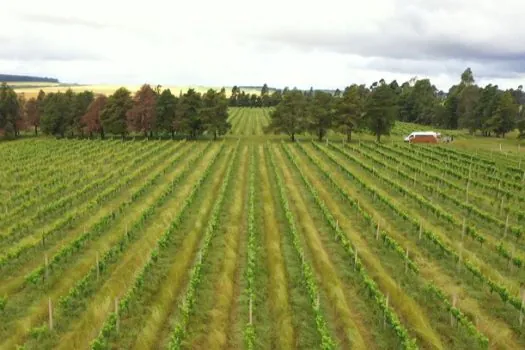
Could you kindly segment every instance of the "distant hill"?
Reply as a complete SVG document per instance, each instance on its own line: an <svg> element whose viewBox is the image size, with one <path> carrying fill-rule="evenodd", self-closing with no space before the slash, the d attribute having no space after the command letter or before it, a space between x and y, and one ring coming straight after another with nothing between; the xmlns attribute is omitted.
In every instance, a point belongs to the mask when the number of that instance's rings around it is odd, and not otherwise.
<svg viewBox="0 0 525 350"><path fill-rule="evenodd" d="M0 82L34 82L55 83L59 83L59 80L55 78L30 76L20 75L0 74Z"/></svg>

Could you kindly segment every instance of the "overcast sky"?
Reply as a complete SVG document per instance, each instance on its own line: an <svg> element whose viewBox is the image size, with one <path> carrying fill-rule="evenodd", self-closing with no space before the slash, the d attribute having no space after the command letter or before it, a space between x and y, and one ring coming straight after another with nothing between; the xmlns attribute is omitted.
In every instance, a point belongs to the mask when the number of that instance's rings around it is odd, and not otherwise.
<svg viewBox="0 0 525 350"><path fill-rule="evenodd" d="M503 87L514 87L525 83L525 36L522 29L525 18L525 1L521 0L300 0L269 0L257 1L235 0L151 0L143 1L97 0L81 1L35 0L13 1L2 0L0 15L0 73L54 76L64 82L126 84L150 83L154 84L226 86L237 85L262 85L328 88L344 87L352 83L371 83L380 79L405 81L413 77L429 77L441 90L458 81L462 71L470 65L479 84L495 83Z"/></svg>

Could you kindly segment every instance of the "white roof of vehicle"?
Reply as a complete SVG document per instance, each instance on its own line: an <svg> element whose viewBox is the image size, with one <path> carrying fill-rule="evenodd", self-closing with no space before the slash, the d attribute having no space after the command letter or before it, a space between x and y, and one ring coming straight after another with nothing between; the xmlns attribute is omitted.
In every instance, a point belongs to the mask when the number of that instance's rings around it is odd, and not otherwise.
<svg viewBox="0 0 525 350"><path fill-rule="evenodd" d="M409 135L437 135L439 134L433 131L416 131L414 132L413 132Z"/></svg>

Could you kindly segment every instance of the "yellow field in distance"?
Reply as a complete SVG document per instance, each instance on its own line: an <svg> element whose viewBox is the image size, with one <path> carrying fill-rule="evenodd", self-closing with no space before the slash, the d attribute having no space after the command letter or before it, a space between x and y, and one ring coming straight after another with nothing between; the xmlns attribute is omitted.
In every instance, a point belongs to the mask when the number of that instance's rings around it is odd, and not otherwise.
<svg viewBox="0 0 525 350"><path fill-rule="evenodd" d="M92 91L97 94L110 95L119 88L123 86L133 93L139 89L141 85L64 85L53 83L48 83L14 82L8 84L15 87L15 91L19 94L24 94L26 98L36 97L41 89L42 90L47 93L54 92L64 92L68 89L75 91L73 92ZM169 88L173 94L178 96L180 92L185 93L188 89L193 88L198 92L203 93L212 88L219 91L222 87L212 86L201 86L197 85L191 86L161 85L163 89ZM261 90L251 88L249 89L242 89L247 93L251 94L254 93L259 94ZM227 96L231 95L231 87L225 87ZM149 84L154 88L157 84ZM23 85L27 85L31 87L23 87Z"/></svg>

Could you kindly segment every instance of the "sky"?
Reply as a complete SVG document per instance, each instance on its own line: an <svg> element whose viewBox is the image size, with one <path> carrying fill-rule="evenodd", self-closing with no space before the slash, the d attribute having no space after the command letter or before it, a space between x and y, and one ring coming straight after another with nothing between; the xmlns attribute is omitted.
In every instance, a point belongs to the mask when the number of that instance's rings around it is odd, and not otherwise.
<svg viewBox="0 0 525 350"><path fill-rule="evenodd" d="M342 88L354 83L368 85L382 78L389 82L394 79L401 83L413 77L428 78L439 88L445 90L458 81L466 67L471 67L478 85L497 84L504 89L525 84L525 40L521 27L525 17L525 0L338 0L270 0L258 1L236 0L199 0L195 1L159 0L138 1L104 0L75 1L41 0L2 1L0 15L0 73L20 74L56 77L63 82L90 84L143 84L226 86L267 84L272 87L325 88Z"/></svg>

